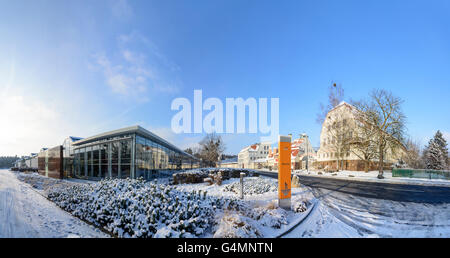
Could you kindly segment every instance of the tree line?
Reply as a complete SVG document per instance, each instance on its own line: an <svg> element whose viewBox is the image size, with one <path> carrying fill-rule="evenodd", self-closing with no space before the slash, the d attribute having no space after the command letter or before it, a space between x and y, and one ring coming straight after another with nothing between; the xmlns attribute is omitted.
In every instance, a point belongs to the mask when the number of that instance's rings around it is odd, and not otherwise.
<svg viewBox="0 0 450 258"><path fill-rule="evenodd" d="M407 151L405 157L405 162L407 166L412 168L419 169L449 170L450 170L450 159L448 149L448 145L442 133L438 130L435 134L429 141L427 145L422 149L418 142L408 138L406 145Z"/></svg>
<svg viewBox="0 0 450 258"><path fill-rule="evenodd" d="M9 168L13 167L15 161L19 159L17 156L0 156L0 168Z"/></svg>

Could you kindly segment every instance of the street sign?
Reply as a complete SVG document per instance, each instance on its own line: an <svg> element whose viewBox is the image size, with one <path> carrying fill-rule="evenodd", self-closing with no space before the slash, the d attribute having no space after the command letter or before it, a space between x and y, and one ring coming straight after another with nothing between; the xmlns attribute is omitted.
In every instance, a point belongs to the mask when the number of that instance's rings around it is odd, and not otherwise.
<svg viewBox="0 0 450 258"><path fill-rule="evenodd" d="M279 207L285 209L290 210L291 206L291 136L279 136L279 151L278 174L278 183L279 203Z"/></svg>

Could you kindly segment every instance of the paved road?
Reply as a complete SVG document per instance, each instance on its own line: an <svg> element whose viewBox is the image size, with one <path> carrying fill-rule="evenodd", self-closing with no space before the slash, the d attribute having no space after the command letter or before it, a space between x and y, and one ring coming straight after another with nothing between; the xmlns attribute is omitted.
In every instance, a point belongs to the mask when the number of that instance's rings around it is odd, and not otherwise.
<svg viewBox="0 0 450 258"><path fill-rule="evenodd" d="M368 198L326 189L309 187L314 196L320 197L314 209L305 221L285 237L295 238L302 237L406 237L442 237L446 238L450 237L450 203L430 203L402 202L390 200L374 198Z"/></svg>
<svg viewBox="0 0 450 258"><path fill-rule="evenodd" d="M377 182L369 182L355 181L343 179L338 179L317 177L298 175L299 179L302 184L310 187L330 190L364 197L406 202L431 203L450 203L450 187L438 186L410 185L412 184L397 184ZM254 173L256 173L274 178L278 177L278 173L259 171Z"/></svg>

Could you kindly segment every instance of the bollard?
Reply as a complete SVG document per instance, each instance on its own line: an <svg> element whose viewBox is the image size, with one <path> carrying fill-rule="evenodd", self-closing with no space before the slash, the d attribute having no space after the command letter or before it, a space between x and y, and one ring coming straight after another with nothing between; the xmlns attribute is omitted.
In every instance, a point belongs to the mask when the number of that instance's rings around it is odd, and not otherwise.
<svg viewBox="0 0 450 258"><path fill-rule="evenodd" d="M244 179L245 173L241 172L240 175L241 191L241 197L239 198L244 199Z"/></svg>

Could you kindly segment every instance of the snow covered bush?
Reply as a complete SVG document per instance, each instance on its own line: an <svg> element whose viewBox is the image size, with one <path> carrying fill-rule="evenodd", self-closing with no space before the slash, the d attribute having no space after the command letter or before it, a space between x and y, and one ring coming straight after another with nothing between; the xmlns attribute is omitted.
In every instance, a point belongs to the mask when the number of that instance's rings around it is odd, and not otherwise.
<svg viewBox="0 0 450 258"><path fill-rule="evenodd" d="M221 219L216 227L215 232L213 236L215 238L253 238L262 237L262 236L258 229L258 226L255 221L247 217L241 216L235 213L225 214Z"/></svg>
<svg viewBox="0 0 450 258"><path fill-rule="evenodd" d="M173 184L196 183L201 183L206 178L211 177L215 181L221 181L226 180L232 178L239 178L241 172L245 172L246 176L250 176L253 174L251 171L244 169L222 168L201 168L197 169L193 169L173 174ZM217 176L220 171L222 177L218 179Z"/></svg>
<svg viewBox="0 0 450 258"><path fill-rule="evenodd" d="M297 213L301 212L305 212L307 209L308 203L304 201L298 201L300 202L295 202L292 207L294 212L298 212Z"/></svg>
<svg viewBox="0 0 450 258"><path fill-rule="evenodd" d="M60 207L77 217L106 230L118 237L170 237L174 238L185 237L266 237L267 228L278 229L288 224L288 212L278 207L275 202L258 206L233 197L229 197L208 195L205 189L184 190L178 186L148 182L142 179L131 179L105 179L99 182L88 184L79 183L63 188L50 189L47 197ZM254 184L253 194L276 190L276 181L271 182L270 179L253 178Z"/></svg>
<svg viewBox="0 0 450 258"><path fill-rule="evenodd" d="M263 194L269 192L276 192L278 189L277 181L272 179L261 178L257 177L259 178L245 178L244 181L244 195L250 195ZM235 182L225 186L222 191L230 192L234 192L238 194L240 194L241 189L241 185L240 182Z"/></svg>
<svg viewBox="0 0 450 258"><path fill-rule="evenodd" d="M215 223L214 218L217 210L248 210L247 204L237 199L210 197L204 192L181 192L167 185L148 183L140 179L108 179L92 184L79 184L63 189L57 189L49 193L48 197L63 209L82 219L101 227L120 237L184 237L201 236Z"/></svg>
<svg viewBox="0 0 450 258"><path fill-rule="evenodd" d="M283 209L279 208L273 209L268 209L264 207L259 207L254 209L253 208L252 218L259 221L259 223L263 226L267 226L273 228L279 229L282 225L286 225L288 224L287 219L287 211Z"/></svg>

